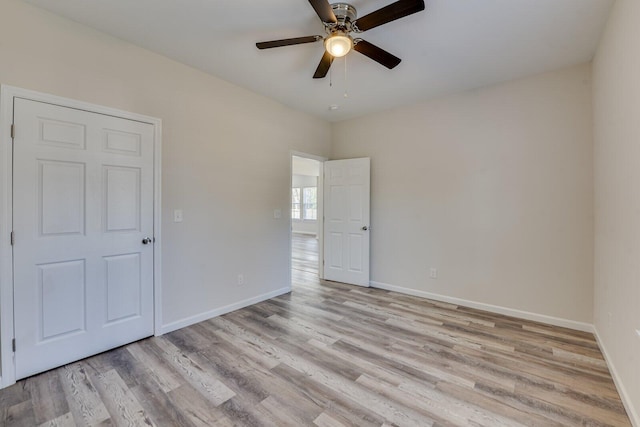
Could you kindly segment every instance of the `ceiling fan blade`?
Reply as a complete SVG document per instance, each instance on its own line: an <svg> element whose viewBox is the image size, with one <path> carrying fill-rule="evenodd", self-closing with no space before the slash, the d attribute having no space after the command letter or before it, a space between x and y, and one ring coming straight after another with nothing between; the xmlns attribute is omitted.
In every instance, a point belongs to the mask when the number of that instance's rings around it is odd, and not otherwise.
<svg viewBox="0 0 640 427"><path fill-rule="evenodd" d="M317 68L313 77L315 79L320 78L324 78L327 74L334 59L334 57L325 51L321 60Z"/></svg>
<svg viewBox="0 0 640 427"><path fill-rule="evenodd" d="M397 66L401 61L401 59L382 49L366 41L359 39L353 49L364 55L386 67L391 69Z"/></svg>
<svg viewBox="0 0 640 427"><path fill-rule="evenodd" d="M309 0L309 2L314 9L318 16L322 22L331 23L337 23L336 17L330 4L327 0Z"/></svg>
<svg viewBox="0 0 640 427"><path fill-rule="evenodd" d="M425 5L424 0L400 0L375 11L358 19L354 22L359 31L365 31L387 23L421 11L425 9Z"/></svg>
<svg viewBox="0 0 640 427"><path fill-rule="evenodd" d="M285 46L301 44L315 42L324 38L318 35L314 36L309 36L293 38L277 40L261 42L256 43L257 49L266 49Z"/></svg>

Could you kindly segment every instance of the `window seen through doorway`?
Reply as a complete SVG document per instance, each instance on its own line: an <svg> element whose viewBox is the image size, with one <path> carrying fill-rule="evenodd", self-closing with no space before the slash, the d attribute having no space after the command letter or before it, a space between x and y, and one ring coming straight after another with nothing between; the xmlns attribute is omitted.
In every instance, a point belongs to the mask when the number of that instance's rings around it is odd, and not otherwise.
<svg viewBox="0 0 640 427"><path fill-rule="evenodd" d="M317 220L317 187L294 187L292 190L292 219L303 220Z"/></svg>

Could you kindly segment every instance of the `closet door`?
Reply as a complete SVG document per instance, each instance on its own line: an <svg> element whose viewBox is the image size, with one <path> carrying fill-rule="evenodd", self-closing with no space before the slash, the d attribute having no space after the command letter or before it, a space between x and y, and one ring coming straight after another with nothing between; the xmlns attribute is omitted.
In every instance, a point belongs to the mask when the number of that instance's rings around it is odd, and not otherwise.
<svg viewBox="0 0 640 427"><path fill-rule="evenodd" d="M14 247L14 312L16 347L16 378L22 378L152 335L153 327L153 125L35 101L16 98L14 102Z"/></svg>

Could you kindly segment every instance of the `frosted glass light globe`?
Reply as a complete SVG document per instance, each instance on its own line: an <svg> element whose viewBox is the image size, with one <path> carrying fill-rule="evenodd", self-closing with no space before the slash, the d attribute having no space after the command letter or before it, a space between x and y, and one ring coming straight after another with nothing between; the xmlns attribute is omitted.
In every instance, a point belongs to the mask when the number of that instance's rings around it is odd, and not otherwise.
<svg viewBox="0 0 640 427"><path fill-rule="evenodd" d="M334 57L342 57L346 55L351 49L353 45L352 39L348 36L341 34L336 34L327 38L324 43L326 51Z"/></svg>

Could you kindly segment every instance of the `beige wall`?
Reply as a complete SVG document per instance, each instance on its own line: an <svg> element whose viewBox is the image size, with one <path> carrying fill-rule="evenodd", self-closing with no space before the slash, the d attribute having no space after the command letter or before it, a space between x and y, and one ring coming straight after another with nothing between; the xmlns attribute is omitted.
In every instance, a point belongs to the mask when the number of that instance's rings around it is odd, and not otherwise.
<svg viewBox="0 0 640 427"><path fill-rule="evenodd" d="M613 9L594 61L593 99L594 103L595 189L595 290L594 321L597 332L618 381L619 388L626 399L628 410L636 425L640 427L640 337L636 332L640 327L640 3L636 0L618 0Z"/></svg>
<svg viewBox="0 0 640 427"><path fill-rule="evenodd" d="M14 0L0 0L0 82L16 86L158 117L163 120L163 308L165 325L288 286L288 232L290 149L328 156L330 128L326 122L292 110L275 102L163 57ZM176 207L184 210L184 223L172 223L172 212ZM236 285L238 273L244 273L247 283L241 287ZM273 209L282 209L285 218L278 220L273 218Z"/></svg>
<svg viewBox="0 0 640 427"><path fill-rule="evenodd" d="M580 66L445 98L440 100L337 123L333 127L332 158L372 157L371 277L374 282L425 292L581 322L592 323L593 186L590 64ZM438 268L438 279L429 279L429 267Z"/></svg>

